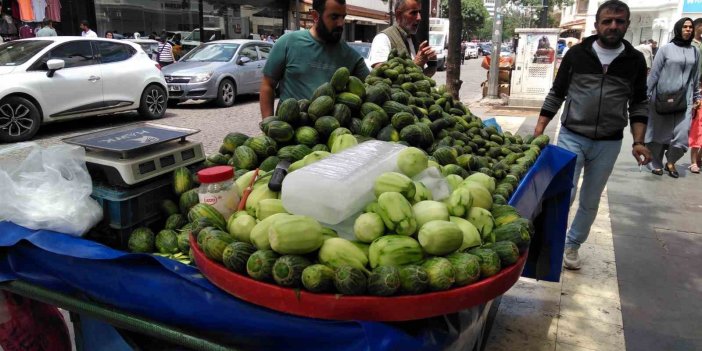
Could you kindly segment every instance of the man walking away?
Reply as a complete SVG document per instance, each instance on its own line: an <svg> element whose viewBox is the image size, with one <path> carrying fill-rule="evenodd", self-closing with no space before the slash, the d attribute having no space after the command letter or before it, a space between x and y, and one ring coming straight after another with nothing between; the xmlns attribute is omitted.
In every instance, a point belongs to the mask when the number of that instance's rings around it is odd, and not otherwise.
<svg viewBox="0 0 702 351"><path fill-rule="evenodd" d="M88 21L87 20L83 20L80 22L81 36L91 38L98 38L97 33L90 29L90 25Z"/></svg>
<svg viewBox="0 0 702 351"><path fill-rule="evenodd" d="M57 36L57 32L55 30L52 26L52 22L50 19L46 18L42 21L41 28L35 33L37 38L38 37L44 37Z"/></svg>
<svg viewBox="0 0 702 351"><path fill-rule="evenodd" d="M577 154L572 200L575 196L579 177L583 172L583 180L576 215L567 233L564 266L568 269L580 269L581 265L578 249L586 240L597 214L600 198L620 151L625 127L630 123L633 137L632 153L639 165L647 164L652 158L644 143L648 112L646 89L646 64L642 55L623 39L630 23L630 8L621 0L608 0L598 7L595 24L597 34L587 38L580 44L573 46L562 62L552 87L545 100L534 133L535 137L542 134L565 100L565 108L561 115L561 127L557 145Z"/></svg>

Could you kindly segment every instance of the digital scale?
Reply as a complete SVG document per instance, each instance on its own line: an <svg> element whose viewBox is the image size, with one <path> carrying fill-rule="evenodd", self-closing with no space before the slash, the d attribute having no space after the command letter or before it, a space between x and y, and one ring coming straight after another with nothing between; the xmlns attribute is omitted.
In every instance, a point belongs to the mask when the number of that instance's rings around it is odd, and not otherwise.
<svg viewBox="0 0 702 351"><path fill-rule="evenodd" d="M93 179L106 179L109 184L119 186L131 186L168 173L178 168L200 162L206 159L202 143L186 140L186 137L198 133L200 130L176 127L147 122L137 123L62 139L64 142L84 147L86 151L85 161L88 169Z"/></svg>

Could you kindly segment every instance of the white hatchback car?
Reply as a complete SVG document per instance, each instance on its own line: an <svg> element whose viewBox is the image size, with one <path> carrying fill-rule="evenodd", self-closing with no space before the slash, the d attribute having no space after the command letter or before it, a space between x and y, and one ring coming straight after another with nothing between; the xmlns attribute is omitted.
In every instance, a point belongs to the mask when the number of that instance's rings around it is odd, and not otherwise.
<svg viewBox="0 0 702 351"><path fill-rule="evenodd" d="M26 39L0 44L0 142L16 142L32 138L43 123L135 110L148 119L156 119L164 116L168 98L165 79L159 68L137 44L118 40L61 36Z"/></svg>

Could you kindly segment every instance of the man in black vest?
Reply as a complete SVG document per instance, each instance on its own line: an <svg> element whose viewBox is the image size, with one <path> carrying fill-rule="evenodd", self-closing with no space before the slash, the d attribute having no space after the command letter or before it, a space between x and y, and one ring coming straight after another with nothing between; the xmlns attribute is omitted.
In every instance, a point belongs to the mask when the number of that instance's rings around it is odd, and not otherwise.
<svg viewBox="0 0 702 351"><path fill-rule="evenodd" d="M436 54L426 41L421 43L416 51L412 39L412 35L416 34L421 20L421 5L420 0L396 0L395 5L395 24L376 35L372 43L369 59L371 66L375 67L383 62L387 61L391 49L396 49L399 54L406 53L411 56L416 64L424 69L424 74L431 77L436 73L436 68L437 59Z"/></svg>

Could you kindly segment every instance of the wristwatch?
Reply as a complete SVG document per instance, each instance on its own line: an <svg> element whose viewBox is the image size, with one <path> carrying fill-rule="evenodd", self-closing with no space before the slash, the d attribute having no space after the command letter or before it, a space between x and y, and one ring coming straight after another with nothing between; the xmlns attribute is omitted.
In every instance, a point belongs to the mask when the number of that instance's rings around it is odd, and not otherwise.
<svg viewBox="0 0 702 351"><path fill-rule="evenodd" d="M643 142L633 142L632 147L634 147L638 145L640 145L644 146L646 144Z"/></svg>

